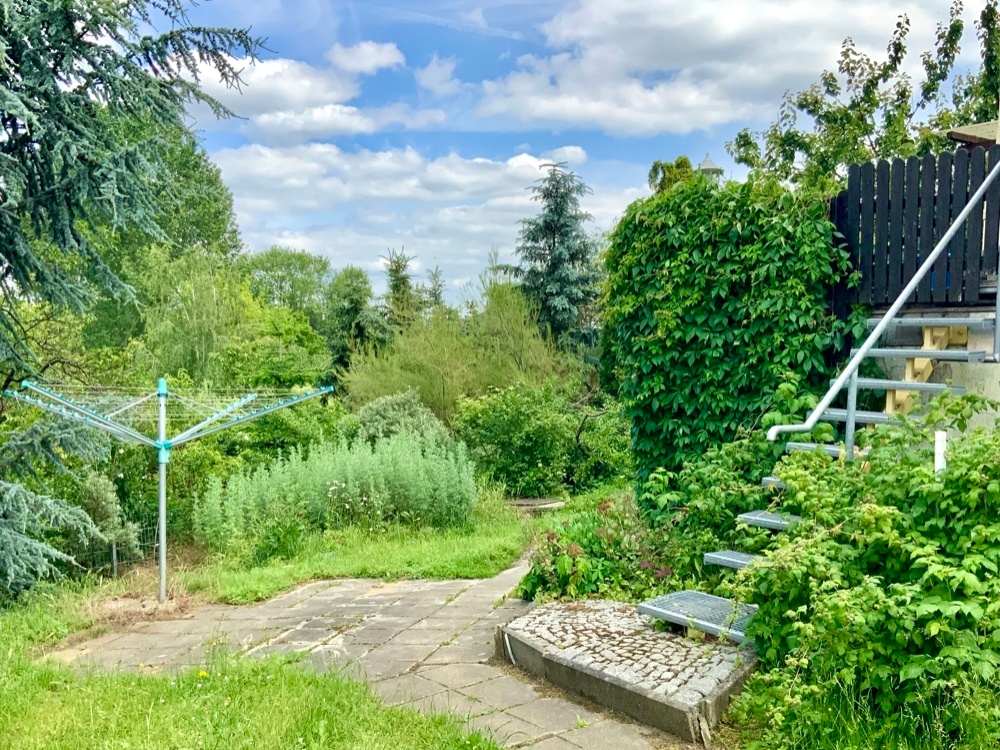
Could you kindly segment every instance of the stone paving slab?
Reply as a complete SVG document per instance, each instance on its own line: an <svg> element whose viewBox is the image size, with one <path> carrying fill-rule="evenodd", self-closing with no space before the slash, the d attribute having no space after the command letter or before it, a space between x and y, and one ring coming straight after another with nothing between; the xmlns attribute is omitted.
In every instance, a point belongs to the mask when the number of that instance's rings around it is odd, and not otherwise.
<svg viewBox="0 0 1000 750"><path fill-rule="evenodd" d="M507 598L527 569L517 566L490 580L382 582L362 579L314 582L251 607L212 605L178 619L139 624L122 633L110 633L51 655L56 659L90 669L119 669L148 673L171 672L207 664L214 649L240 650L252 658L301 653L300 667L368 681L385 702L434 713L451 712L465 719L469 729L489 734L506 746L556 750L609 747L615 750L681 748L659 730L634 724L558 693L549 686L494 660L496 629L533 610L531 604Z"/></svg>
<svg viewBox="0 0 1000 750"><path fill-rule="evenodd" d="M665 730L688 741L711 744L711 732L735 693L739 691L754 666L755 656L749 649L722 642L698 642L674 633L658 631L638 613L634 605L602 601L547 604L505 624L496 635L497 656L522 667L571 692ZM595 731L564 736L586 747ZM595 740L594 747L606 747Z"/></svg>

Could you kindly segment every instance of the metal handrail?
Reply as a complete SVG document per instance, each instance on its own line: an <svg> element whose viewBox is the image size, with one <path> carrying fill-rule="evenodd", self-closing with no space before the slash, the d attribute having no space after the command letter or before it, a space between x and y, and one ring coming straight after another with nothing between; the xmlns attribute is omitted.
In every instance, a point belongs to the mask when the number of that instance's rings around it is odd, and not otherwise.
<svg viewBox="0 0 1000 750"><path fill-rule="evenodd" d="M921 281L964 223L1000 173L1000 161L992 169L982 184L948 229L908 283L814 409L802 424L775 425L768 430L767 439L773 442L782 434L807 432L813 429L826 409L830 406L836 396L856 373L861 363L914 292ZM996 324L996 335L1000 336L1000 324ZM998 291L997 304L1000 308L1000 291ZM994 355L1000 354L995 347ZM944 283L943 279L938 283Z"/></svg>

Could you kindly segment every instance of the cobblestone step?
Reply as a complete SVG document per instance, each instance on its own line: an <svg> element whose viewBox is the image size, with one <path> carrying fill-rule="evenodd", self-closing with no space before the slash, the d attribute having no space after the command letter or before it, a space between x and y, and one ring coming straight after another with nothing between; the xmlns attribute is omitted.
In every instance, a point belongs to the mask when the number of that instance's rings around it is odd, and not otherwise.
<svg viewBox="0 0 1000 750"><path fill-rule="evenodd" d="M707 553L704 555L703 562L706 566L713 565L738 569L746 567L759 557L758 555L750 554L729 550Z"/></svg>
<svg viewBox="0 0 1000 750"><path fill-rule="evenodd" d="M753 526L778 531L783 531L801 520L801 517L788 514L779 514L766 511L752 511L738 516L738 520L749 526Z"/></svg>
<svg viewBox="0 0 1000 750"><path fill-rule="evenodd" d="M746 636L746 628L757 608L751 605L736 604L727 599L696 591L680 591L640 603L637 608L640 614L667 621L681 626L690 627L715 636L724 637L737 643L748 643L753 641Z"/></svg>

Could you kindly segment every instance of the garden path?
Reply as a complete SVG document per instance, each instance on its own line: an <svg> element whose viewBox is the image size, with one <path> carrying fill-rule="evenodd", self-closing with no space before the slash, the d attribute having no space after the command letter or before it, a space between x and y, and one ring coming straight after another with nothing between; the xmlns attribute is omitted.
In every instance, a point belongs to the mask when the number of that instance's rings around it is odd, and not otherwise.
<svg viewBox="0 0 1000 750"><path fill-rule="evenodd" d="M646 750L682 747L665 734L571 700L552 687L534 680L507 666L493 664L495 628L524 613L530 605L508 597L526 570L514 567L493 578L480 580L382 582L356 579L315 582L254 606L211 606L196 611L182 619L154 621L114 632L53 654L58 659L79 665L158 672L208 664L213 647L237 648L252 657L301 652L303 665L323 671L336 670L368 682L389 704L404 704L426 712L452 712L466 718L469 729L489 733L508 747L531 747L537 750Z"/></svg>

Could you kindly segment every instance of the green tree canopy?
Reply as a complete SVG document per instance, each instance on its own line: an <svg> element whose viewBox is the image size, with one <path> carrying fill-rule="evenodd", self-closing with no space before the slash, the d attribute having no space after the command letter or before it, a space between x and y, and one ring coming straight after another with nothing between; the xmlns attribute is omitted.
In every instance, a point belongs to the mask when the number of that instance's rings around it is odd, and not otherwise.
<svg viewBox="0 0 1000 750"><path fill-rule="evenodd" d="M727 147L737 162L828 193L838 188L843 165L944 150L950 147L941 131L954 127L997 118L1000 87L1000 32L996 0L986 1L977 21L981 63L977 72L952 78L964 31L962 0L953 0L948 18L938 26L934 48L920 55L921 77L915 82L909 74L908 37L912 25L906 15L900 17L881 61L861 52L850 37L844 41L837 71L825 71L818 82L805 91L787 95L781 105L778 121L758 135L744 128ZM953 83L950 98L945 89L950 79Z"/></svg>
<svg viewBox="0 0 1000 750"><path fill-rule="evenodd" d="M654 161L651 167L647 178L650 189L654 192L666 192L677 184L694 177L695 171L689 158L682 155L672 162Z"/></svg>
<svg viewBox="0 0 1000 750"><path fill-rule="evenodd" d="M577 175L566 170L564 164L551 164L544 166L548 173L532 187L532 199L539 202L542 208L539 216L523 220L516 251L523 264L511 271L519 279L527 299L538 307L539 324L557 340L572 339L580 334L584 311L597 297L596 243L586 232L585 223L593 218L580 207L580 198L590 191Z"/></svg>
<svg viewBox="0 0 1000 750"><path fill-rule="evenodd" d="M242 263L250 278L250 286L253 293L265 303L284 306L304 314L312 321L318 321L324 302L324 293L330 274L330 264L328 259L304 251L278 247L273 247L266 251L242 257Z"/></svg>

